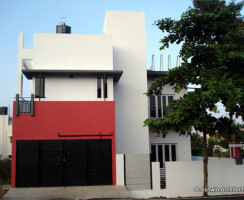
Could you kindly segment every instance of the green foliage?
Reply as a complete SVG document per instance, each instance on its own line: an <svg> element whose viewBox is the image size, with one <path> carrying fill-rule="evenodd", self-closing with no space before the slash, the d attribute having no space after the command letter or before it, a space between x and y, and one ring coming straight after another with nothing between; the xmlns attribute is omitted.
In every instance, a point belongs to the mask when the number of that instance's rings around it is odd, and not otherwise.
<svg viewBox="0 0 244 200"><path fill-rule="evenodd" d="M162 32L166 31L170 33L161 40L162 45L161 50L167 48L172 43L182 44L180 55L183 61L182 65L169 71L167 75L159 78L152 84L147 93L148 97L153 94L159 95L165 85L169 85L173 86L175 92L179 93L184 88L191 83L202 87L186 94L169 105L169 111L163 118L157 119L147 119L144 124L153 128L158 134L162 134L164 138L170 128L182 134L190 134L193 126L196 131L203 132L203 142L204 156L203 160L204 166L204 176L203 187L207 189L208 183L208 178L207 165L208 161L206 139L207 132L211 136L215 134L218 130L226 128L231 131L234 140L233 116L244 118L244 30L244 22L240 12L243 6L243 2L237 3L231 2L227 6L225 0L193 0L194 7L189 9L181 15L181 19L176 21L169 18L159 20L155 23ZM211 115L207 110L216 112L216 103L221 102L225 107L230 117L225 119L219 119ZM207 192L203 191L203 196L207 196ZM209 146L213 145L211 141Z"/></svg>
<svg viewBox="0 0 244 200"><path fill-rule="evenodd" d="M196 133L192 133L191 136L191 144L192 156L202 156L203 154L203 139L200 135Z"/></svg>
<svg viewBox="0 0 244 200"><path fill-rule="evenodd" d="M220 157L229 158L230 156L230 152L229 151L223 152L219 152L221 151L217 152L213 152L212 157Z"/></svg>
<svg viewBox="0 0 244 200"><path fill-rule="evenodd" d="M244 117L244 45L244 22L240 12L243 6L243 2L237 4L232 2L227 5L224 0L193 0L194 7L189 9L181 15L181 19L177 21L170 18L159 20L154 24L161 30L170 33L161 40L162 45L161 49L163 50L173 43L182 44L180 55L183 61L182 65L174 68L168 72L166 76L158 78L148 90L147 95L160 94L165 85L172 85L177 93L191 83L201 86L200 88L183 96L183 98L176 100L169 106L169 111L163 118L157 119L146 119L145 126L153 127L156 133L166 136L167 130L173 129L181 134L190 134L192 127L197 131L214 135L216 130L227 128L233 130L231 127L233 123L232 115ZM231 118L219 119L215 118L205 110L216 111L216 103L221 101L230 114Z"/></svg>
<svg viewBox="0 0 244 200"><path fill-rule="evenodd" d="M207 140L208 146L208 156L211 156L212 158L214 151L213 152L215 145L219 145L220 144L219 139L215 136L208 138L208 142Z"/></svg>
<svg viewBox="0 0 244 200"><path fill-rule="evenodd" d="M244 132L240 131L240 128L243 128L244 126L243 124L237 124L233 123L232 125L226 125L226 127L223 126L219 127L218 132L219 130L219 135L221 136L220 145L221 146L224 148L228 149L229 148L229 144L231 141L231 135L228 133L233 133L235 134L236 142L243 142L244 140ZM226 122L224 123L228 123L228 119L222 118L219 120L221 121L225 121ZM218 127L218 123L217 122L216 127Z"/></svg>
<svg viewBox="0 0 244 200"><path fill-rule="evenodd" d="M4 184L10 184L11 180L11 160L6 159L4 160L0 160L0 186Z"/></svg>

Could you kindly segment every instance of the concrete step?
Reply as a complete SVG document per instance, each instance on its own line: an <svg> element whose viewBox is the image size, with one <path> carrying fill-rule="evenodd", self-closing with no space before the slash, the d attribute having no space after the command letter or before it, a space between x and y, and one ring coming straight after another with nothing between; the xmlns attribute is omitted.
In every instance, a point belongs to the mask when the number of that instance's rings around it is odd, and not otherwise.
<svg viewBox="0 0 244 200"><path fill-rule="evenodd" d="M76 186L72 187L50 187L28 188L11 188L8 192L2 199L4 200L29 199L27 200L46 199L50 199L48 200L54 199L71 200L76 199L74 200L85 199L100 199L104 198L117 199L124 199L129 198L129 194L125 186Z"/></svg>

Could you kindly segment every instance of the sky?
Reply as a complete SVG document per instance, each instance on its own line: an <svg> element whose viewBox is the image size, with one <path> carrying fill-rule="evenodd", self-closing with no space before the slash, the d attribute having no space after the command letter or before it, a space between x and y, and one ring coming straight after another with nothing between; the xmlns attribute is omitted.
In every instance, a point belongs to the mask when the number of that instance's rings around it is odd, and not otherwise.
<svg viewBox="0 0 244 200"><path fill-rule="evenodd" d="M180 45L173 45L168 49L161 51L159 49L161 45L159 41L167 34L162 32L152 23L157 20L168 17L175 19L180 19L181 14L192 4L192 0L0 0L0 60L0 106L10 106L12 111L12 104L16 93L17 75L18 41L18 36L20 32L24 33L24 48L33 48L33 33L56 33L56 26L61 21L61 17L66 17L66 24L71 26L72 34L102 34L103 27L106 10L135 11L145 12L147 60L147 68L151 67L152 54L154 54L155 60L155 67L159 70L160 55L163 54L163 65L166 71L168 64L168 56L171 55L171 60L172 66L176 65L177 56L180 49ZM30 82L24 79L24 96L30 97Z"/></svg>

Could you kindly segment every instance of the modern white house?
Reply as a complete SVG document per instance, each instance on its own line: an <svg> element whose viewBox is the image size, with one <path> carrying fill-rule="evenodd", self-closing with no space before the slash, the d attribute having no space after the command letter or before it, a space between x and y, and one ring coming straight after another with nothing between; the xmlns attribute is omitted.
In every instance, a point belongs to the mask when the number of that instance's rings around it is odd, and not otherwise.
<svg viewBox="0 0 244 200"><path fill-rule="evenodd" d="M126 155L123 162L126 169L126 173L123 178L129 190L144 189L151 189L150 162L150 153L152 161L159 161L163 172L165 161L190 160L191 153L189 137L180 136L176 133L172 132L165 138L154 137L153 131L143 126L143 121L149 117L163 117L165 106L171 101L178 98L184 94L174 94L172 88L166 88L161 97L148 97L144 94L154 79L164 73L147 71L146 60L145 17L144 12L132 12L108 11L105 18L103 35L84 35L59 32L55 34L34 34L33 49L24 49L23 33L19 34L19 47L17 87L17 93L14 105L15 113L13 121L13 141L12 186L41 186L115 184L118 178L120 164L117 168L116 155L122 154ZM30 99L22 99L23 75L31 81ZM72 149L75 145L84 147L79 150L81 155L87 154L76 162L74 156L76 148ZM49 161L49 156L57 151L61 153L52 157L53 165ZM99 167L100 159L104 159L107 164ZM134 173L134 168L141 168L142 173ZM78 172L80 167L85 169L85 173ZM29 181L23 176L28 171ZM104 151L104 156L99 155L100 151ZM96 152L92 149L100 145ZM87 162L87 166L82 166L82 162ZM162 173L162 183L166 176ZM61 174L66 174L64 178L60 178ZM39 174L39 179L32 175ZM97 165L99 169L92 170ZM89 177L83 181L84 176ZM63 24L64 30L67 25ZM78 170L75 175L74 169Z"/></svg>
<svg viewBox="0 0 244 200"><path fill-rule="evenodd" d="M68 31L62 31L55 34L34 33L33 49L25 49L23 32L19 34L18 70L16 100L14 101L11 187L23 187L99 185L124 185L133 197L152 196L174 196L167 188L173 188L171 179L175 178L174 171L167 168L175 163L191 161L191 148L190 137L182 136L175 132L170 130L166 138L156 137L152 130L142 125L147 118L163 117L165 113L165 108L170 102L183 96L188 90L183 91L179 94L175 94L170 86L164 88L161 96L153 96L148 98L145 93L156 77L161 76L168 72L147 70L146 59L145 14L141 12L107 11L104 23L103 34L97 35L72 34ZM23 76L30 80L31 88L29 99L23 98ZM63 23L63 28L67 27Z"/></svg>
<svg viewBox="0 0 244 200"><path fill-rule="evenodd" d="M11 158L12 152L12 119L8 114L8 108L6 107L0 107L0 159L7 159Z"/></svg>

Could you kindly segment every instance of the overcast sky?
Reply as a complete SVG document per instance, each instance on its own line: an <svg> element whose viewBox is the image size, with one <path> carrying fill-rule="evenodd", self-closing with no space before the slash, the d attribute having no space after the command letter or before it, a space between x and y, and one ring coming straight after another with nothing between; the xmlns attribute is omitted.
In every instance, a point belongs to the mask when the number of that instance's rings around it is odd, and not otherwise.
<svg viewBox="0 0 244 200"><path fill-rule="evenodd" d="M176 45L171 46L171 48L163 51L159 51L160 45L159 40L165 35L153 24L155 20L167 17L175 19L179 19L182 13L192 4L191 0L0 0L0 58L1 62L0 67L0 106L11 106L12 111L12 105L16 91L18 44L18 35L20 32L24 33L24 48L32 48L33 42L33 33L56 33L56 26L61 21L61 17L66 17L66 24L72 27L72 34L102 34L103 27L106 10L135 11L140 11L145 12L146 28L147 65L147 68L150 68L152 54L155 54L155 65L159 70L160 54L163 54L164 60L164 66L166 70L168 59L168 55L171 55L172 66L176 65L176 60L180 47ZM30 96L29 88L29 81L24 80L24 96Z"/></svg>

